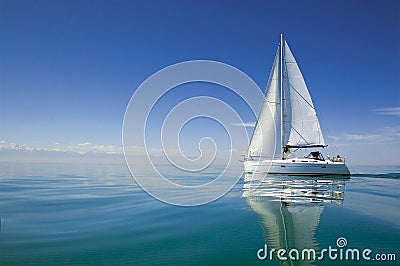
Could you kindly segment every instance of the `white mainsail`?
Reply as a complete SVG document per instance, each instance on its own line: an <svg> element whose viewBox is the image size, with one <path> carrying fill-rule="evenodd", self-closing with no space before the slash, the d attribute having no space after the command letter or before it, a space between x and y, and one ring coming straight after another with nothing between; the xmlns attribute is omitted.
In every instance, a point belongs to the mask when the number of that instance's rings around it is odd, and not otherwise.
<svg viewBox="0 0 400 266"><path fill-rule="evenodd" d="M279 58L279 49L278 49L268 81L266 90L260 112L253 134L249 147L248 154L250 156L262 156L268 158L273 158L280 155L281 151L281 139L280 128L281 122L280 93L278 76L279 70L278 66Z"/></svg>
<svg viewBox="0 0 400 266"><path fill-rule="evenodd" d="M283 85L283 100L284 104L283 121L283 142L285 146L292 147L321 147L326 146L324 140L320 126L313 103L303 77L296 61L285 40L284 50Z"/></svg>

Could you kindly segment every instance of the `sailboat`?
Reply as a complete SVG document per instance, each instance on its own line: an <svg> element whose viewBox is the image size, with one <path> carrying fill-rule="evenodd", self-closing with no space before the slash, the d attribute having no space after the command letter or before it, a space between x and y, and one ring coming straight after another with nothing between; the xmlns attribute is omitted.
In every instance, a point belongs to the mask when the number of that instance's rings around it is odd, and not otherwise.
<svg viewBox="0 0 400 266"><path fill-rule="evenodd" d="M325 158L318 149L327 147L321 129L314 105L300 69L287 43L281 33L280 43L277 50L260 111L254 130L247 153L243 162L246 173L262 173L292 175L351 175L344 159L338 155L332 158ZM307 156L297 157L295 152L300 149L312 150Z"/></svg>

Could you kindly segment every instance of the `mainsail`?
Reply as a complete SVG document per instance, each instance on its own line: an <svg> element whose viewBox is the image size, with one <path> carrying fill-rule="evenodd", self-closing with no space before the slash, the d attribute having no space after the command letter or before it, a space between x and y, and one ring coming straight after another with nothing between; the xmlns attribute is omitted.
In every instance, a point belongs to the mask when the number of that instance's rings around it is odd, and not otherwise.
<svg viewBox="0 0 400 266"><path fill-rule="evenodd" d="M281 136L280 132L281 122L280 97L280 93L278 76L279 70L279 49L278 49L268 81L260 112L253 134L249 147L248 154L250 156L261 156L273 159L275 155L280 156L281 152Z"/></svg>
<svg viewBox="0 0 400 266"><path fill-rule="evenodd" d="M284 104L283 127L283 144L289 147L326 147L320 126L313 103L303 77L296 61L285 40L284 50L283 83L283 100Z"/></svg>

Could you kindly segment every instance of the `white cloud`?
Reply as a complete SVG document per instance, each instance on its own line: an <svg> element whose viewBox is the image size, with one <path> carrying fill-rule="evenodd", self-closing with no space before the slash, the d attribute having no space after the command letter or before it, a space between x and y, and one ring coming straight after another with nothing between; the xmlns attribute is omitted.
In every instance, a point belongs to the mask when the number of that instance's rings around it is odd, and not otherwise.
<svg viewBox="0 0 400 266"><path fill-rule="evenodd" d="M111 154L122 154L122 147L111 145L96 145L89 142L86 142L78 144L71 144L67 145L58 143L56 143L52 146L44 147L33 147L26 144L22 144L10 143L6 141L0 141L0 150L27 151L34 151L57 152L70 152L82 154L90 153Z"/></svg>
<svg viewBox="0 0 400 266"><path fill-rule="evenodd" d="M370 141L374 142L379 140L381 136L376 134L343 134L344 139L350 141L363 141L370 142Z"/></svg>
<svg viewBox="0 0 400 266"><path fill-rule="evenodd" d="M338 142L334 144L346 144L350 143L365 144L400 144L400 126L395 127L385 127L378 129L372 131L367 133L346 133L341 135L335 136L328 136L332 139L336 142Z"/></svg>
<svg viewBox="0 0 400 266"><path fill-rule="evenodd" d="M350 166L359 165L378 165L382 166L393 165L398 166L400 160L400 156L398 152L400 149L400 126L395 126L393 127L387 127L372 129L368 132L358 133L352 133L354 132L328 137L333 141L328 143L329 145L327 149L330 149L328 154L335 154L338 152L346 157L346 161Z"/></svg>
<svg viewBox="0 0 400 266"><path fill-rule="evenodd" d="M399 116L400 118L400 107L386 107L388 108L383 108L375 109L375 110L378 114L387 115Z"/></svg>
<svg viewBox="0 0 400 266"><path fill-rule="evenodd" d="M85 142L83 143L77 144L77 146L82 147L88 147L93 145L93 144L89 142Z"/></svg>
<svg viewBox="0 0 400 266"><path fill-rule="evenodd" d="M235 123L231 125L238 126L253 127L255 127L256 122L250 122L246 123Z"/></svg>
<svg viewBox="0 0 400 266"><path fill-rule="evenodd" d="M142 146L125 146L124 150L126 154L137 156L142 156L146 155L146 149Z"/></svg>

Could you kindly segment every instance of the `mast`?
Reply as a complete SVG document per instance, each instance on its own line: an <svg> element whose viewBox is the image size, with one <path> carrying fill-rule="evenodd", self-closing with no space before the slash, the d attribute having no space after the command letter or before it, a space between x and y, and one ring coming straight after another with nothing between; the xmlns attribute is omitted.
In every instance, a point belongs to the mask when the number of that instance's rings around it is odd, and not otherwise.
<svg viewBox="0 0 400 266"><path fill-rule="evenodd" d="M283 33L281 33L280 38L280 95L281 111L280 109L281 115L281 126L281 143L282 143L281 147L282 159L284 159L284 145L283 118L283 94Z"/></svg>

